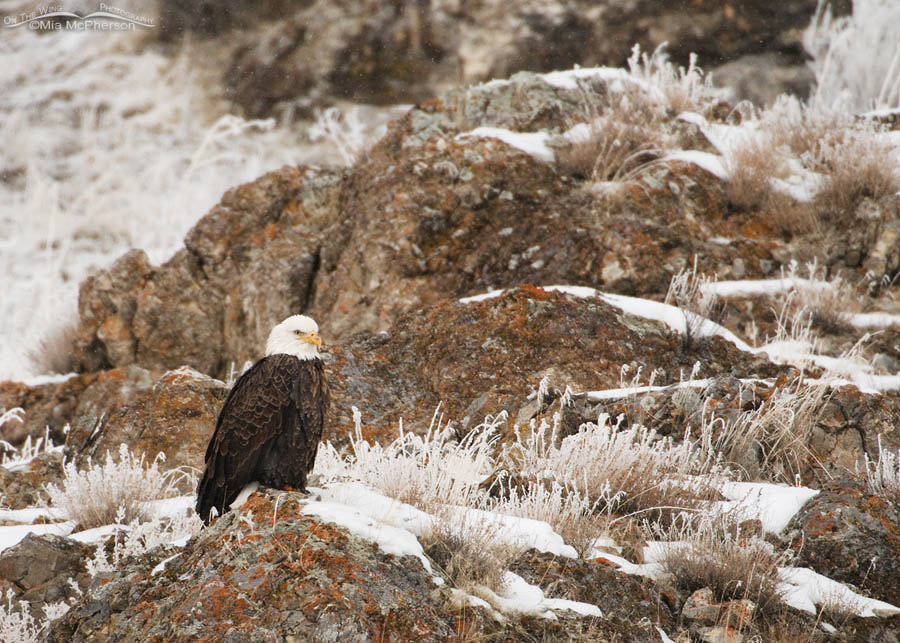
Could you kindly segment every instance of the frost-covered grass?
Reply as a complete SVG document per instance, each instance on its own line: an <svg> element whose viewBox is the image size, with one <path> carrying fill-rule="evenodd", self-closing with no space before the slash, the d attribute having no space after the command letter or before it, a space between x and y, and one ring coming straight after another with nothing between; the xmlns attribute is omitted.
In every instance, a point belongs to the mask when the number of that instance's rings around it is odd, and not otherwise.
<svg viewBox="0 0 900 643"><path fill-rule="evenodd" d="M351 106L343 110L337 107L331 107L317 112L315 122L308 128L309 139L314 142L321 141L333 147L338 153L345 165L351 166L379 139L383 136L387 129L386 124L380 124L373 128L371 122L372 118L371 114L364 116L359 106Z"/></svg>
<svg viewBox="0 0 900 643"><path fill-rule="evenodd" d="M866 476L870 490L875 494L887 499L900 507L900 451L883 448L879 435L878 444L879 452L876 460L870 460L866 455Z"/></svg>
<svg viewBox="0 0 900 643"><path fill-rule="evenodd" d="M716 414L710 400L702 401L703 417L697 434L702 451L709 457L717 457L743 479L778 481L792 484L807 467L812 456L808 446L810 438L830 393L827 382L805 382L802 377L781 386L775 386L769 396L751 408L734 410L726 415Z"/></svg>
<svg viewBox="0 0 900 643"><path fill-rule="evenodd" d="M684 114L680 117L698 125L720 154L727 178L726 193L732 205L745 210L761 210L776 231L794 234L822 231L826 226L849 221L860 202L865 198L878 199L895 194L900 188L900 152L896 139L873 119L863 118L802 102L794 97L782 96L770 108L762 110L746 109L740 124L714 123L697 114Z"/></svg>
<svg viewBox="0 0 900 643"><path fill-rule="evenodd" d="M45 487L53 507L49 510L31 509L4 512L3 521L29 521L38 518L71 519L62 523L0 527L0 551L15 544L30 531L36 533L58 533L78 541L97 545L93 557L86 561L86 569L90 575L107 574L121 567L128 557L142 554L160 545L182 543L202 529L202 522L193 510L193 498L172 497L177 491L174 482L185 474L177 470L160 472L160 457L147 466L143 456L137 458L123 443L116 463L108 453L104 465L95 465L89 461L86 469L78 470L71 461L64 466L64 480L61 487L51 484ZM32 616L27 601L18 602L13 608L13 595L11 590L6 593L7 605L0 604L0 640L11 643L39 641L50 622L63 615L75 599L42 605L44 620L40 622ZM71 578L69 584L77 597L83 592ZM73 534L73 521L82 529ZM40 447L31 447L31 451L38 451Z"/></svg>
<svg viewBox="0 0 900 643"><path fill-rule="evenodd" d="M709 286L715 282L715 278L698 272L698 259L695 255L692 269L682 268L671 279L664 302L676 306L683 311L688 311L694 315L685 314L685 323L682 338L685 349L690 348L693 342L699 335L707 319L713 319L717 314L717 294L714 288Z"/></svg>
<svg viewBox="0 0 900 643"><path fill-rule="evenodd" d="M162 517L158 516L143 520L136 518L129 523L125 524L125 512L120 508L112 524L74 534L73 538L89 542L112 535L113 542L109 555L103 545L97 547L92 558L87 561L86 569L93 576L112 572L121 566L128 557L140 555L160 545L167 545L186 540L200 531L204 525L191 507L187 507L186 511L174 512ZM145 511L150 508L145 505Z"/></svg>
<svg viewBox="0 0 900 643"><path fill-rule="evenodd" d="M628 65L631 75L664 95L666 106L678 112L694 112L703 113L709 110L729 92L712 86L712 78L698 67L696 55L691 54L688 68L672 64L664 50L668 43L662 43L650 54L641 51L639 46L635 45L628 60Z"/></svg>
<svg viewBox="0 0 900 643"><path fill-rule="evenodd" d="M580 492L584 500L609 513L659 514L663 512L695 509L712 491L718 466L715 458L705 458L689 437L677 443L670 438L658 436L654 430L642 425L622 426L622 418L613 423L608 416L601 415L596 422L587 422L575 434L564 437L558 435L558 424L545 421L525 429L517 429L514 441L504 447L500 462L502 466L527 480L550 480Z"/></svg>
<svg viewBox="0 0 900 643"><path fill-rule="evenodd" d="M138 456L131 453L126 444L121 444L117 462L108 451L103 464L94 464L89 458L86 468L79 470L72 460L63 466L64 479L61 487L51 483L45 487L52 505L63 512L83 530L110 524L150 521L153 517L148 502L178 495L177 481L186 474L178 470L163 471L159 467L165 456L160 453L150 464L145 463L145 454Z"/></svg>
<svg viewBox="0 0 900 643"><path fill-rule="evenodd" d="M852 14L835 19L830 2L819 0L816 13L803 38L805 48L812 57L811 66L817 80L814 103L845 111L860 111L876 109L891 109L900 107L900 34L895 26L900 22L900 5L892 0L854 0Z"/></svg>
<svg viewBox="0 0 900 643"><path fill-rule="evenodd" d="M14 595L12 589L7 589L5 594L6 604L0 603L0 639L6 643L38 643L42 640L40 635L43 629L42 624L35 621L31 614L30 608L26 602L20 602L14 607L13 602Z"/></svg>
<svg viewBox="0 0 900 643"><path fill-rule="evenodd" d="M478 486L492 471L494 464L493 445L496 439L496 425L505 419L505 415L487 419L461 441L456 440L451 426L444 422L443 415L436 409L430 427L424 435L404 431L401 420L399 437L386 446L371 444L362 437L362 415L354 407L355 433L351 442L352 456L345 458L329 443L322 446L317 457L316 470L327 480L353 480L361 482L389 496L431 512L446 504L469 506L478 492Z"/></svg>

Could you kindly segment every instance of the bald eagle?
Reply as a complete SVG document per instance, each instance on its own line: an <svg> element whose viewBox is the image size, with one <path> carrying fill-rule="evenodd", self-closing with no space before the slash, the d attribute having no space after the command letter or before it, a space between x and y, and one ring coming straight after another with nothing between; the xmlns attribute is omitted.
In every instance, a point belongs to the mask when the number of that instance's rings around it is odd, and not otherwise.
<svg viewBox="0 0 900 643"><path fill-rule="evenodd" d="M306 491L307 476L313 467L330 398L319 350L322 344L316 322L307 316L293 315L274 327L267 341L266 355L240 377L231 390L220 413L205 455L205 471L198 485L196 511L207 525L214 507L220 516L237 497L245 486L254 481L266 486Z"/></svg>

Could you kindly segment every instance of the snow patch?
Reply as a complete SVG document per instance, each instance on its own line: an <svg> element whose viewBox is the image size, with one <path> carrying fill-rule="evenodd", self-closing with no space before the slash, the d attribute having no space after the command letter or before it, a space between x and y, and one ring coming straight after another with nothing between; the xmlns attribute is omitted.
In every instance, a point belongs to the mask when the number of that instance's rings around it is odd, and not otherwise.
<svg viewBox="0 0 900 643"><path fill-rule="evenodd" d="M67 536L72 533L75 525L74 521L67 521L60 523L29 525L17 525L0 527L0 552L17 544L29 534L41 535L48 534Z"/></svg>
<svg viewBox="0 0 900 643"><path fill-rule="evenodd" d="M531 133L515 132L507 129L483 126L455 136L457 140L463 140L467 138L495 138L534 157L540 161L551 163L555 161L555 152L547 145L550 135L545 131Z"/></svg>
<svg viewBox="0 0 900 643"><path fill-rule="evenodd" d="M539 587L530 584L520 576L510 571L505 571L502 586L499 593L480 585L476 590L481 597L501 612L536 616L553 620L557 618L554 611L566 610L573 611L584 616L602 617L603 613L596 605L564 599L552 598L547 598Z"/></svg>
<svg viewBox="0 0 900 643"><path fill-rule="evenodd" d="M676 150L668 153L660 160L665 161L678 161L690 163L696 165L720 179L727 181L729 178L729 173L722 162L722 157L711 153L693 150Z"/></svg>
<svg viewBox="0 0 900 643"><path fill-rule="evenodd" d="M13 510L14 509L0 509L0 521L27 524L31 524L39 518L55 520L60 520L66 517L62 512L56 509L36 507L29 507L29 508Z"/></svg>
<svg viewBox="0 0 900 643"><path fill-rule="evenodd" d="M313 515L323 520L346 528L350 533L376 543L384 552L398 556L416 556L428 573L433 574L431 566L418 539L409 531L378 521L357 508L333 502L323 501L310 501L303 506L303 514Z"/></svg>
<svg viewBox="0 0 900 643"><path fill-rule="evenodd" d="M735 513L739 522L750 519L759 519L765 532L773 534L780 534L791 520L810 499L817 495L820 491L805 487L796 487L766 483L726 482L720 486L720 491L728 500L714 504L721 510Z"/></svg>
<svg viewBox="0 0 900 643"><path fill-rule="evenodd" d="M890 617L900 614L900 607L858 594L843 584L828 578L808 568L784 567L779 569L779 576L782 581L779 586L784 602L797 609L813 614L817 613L816 606L827 603L837 605L859 616L866 617Z"/></svg>

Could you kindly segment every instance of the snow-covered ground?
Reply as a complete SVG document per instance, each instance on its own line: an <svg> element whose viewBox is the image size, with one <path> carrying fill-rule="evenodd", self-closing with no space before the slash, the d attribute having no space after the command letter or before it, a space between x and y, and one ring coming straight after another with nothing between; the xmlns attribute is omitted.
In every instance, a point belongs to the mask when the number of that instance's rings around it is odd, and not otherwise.
<svg viewBox="0 0 900 643"><path fill-rule="evenodd" d="M418 558L428 574L434 572L420 542L438 522L436 517L357 483L333 483L320 488L310 487L311 499L301 501L303 513L344 527L352 534L376 543L385 553ZM583 615L602 616L597 605L546 597L544 591L511 572L505 572L499 590L476 586L471 593L454 590L459 600L468 604L487 605L499 620L506 614L526 614L553 619L560 610L571 610ZM779 533L803 504L818 492L807 488L759 483L729 483L722 489L732 502L719 504L719 510L732 510L738 506L741 520L759 518L768 532ZM806 568L786 567L780 570L784 600L793 607L815 613L816 607L839 596L861 616L892 616L900 613L900 607L865 597ZM547 523L460 507L460 522L465 524L488 523L500 527L492 533L515 549L533 548L573 559L577 554ZM35 509L0 512L0 520L25 524L0 527L0 551L15 545L28 533L65 535L85 543L100 543L117 531L130 531L134 526L112 524L72 534L73 522L65 520L48 524L29 524L37 518L61 518L58 512ZM604 558L624 572L658 578L662 572L660 562L668 549L685 546L677 542L651 542L646 545L642 565L609 553L608 541L603 548L594 550L590 557ZM194 504L192 495L155 502L157 518L180 518ZM181 547L186 544L189 534L174 534L167 542ZM443 579L434 574L435 584L443 584Z"/></svg>

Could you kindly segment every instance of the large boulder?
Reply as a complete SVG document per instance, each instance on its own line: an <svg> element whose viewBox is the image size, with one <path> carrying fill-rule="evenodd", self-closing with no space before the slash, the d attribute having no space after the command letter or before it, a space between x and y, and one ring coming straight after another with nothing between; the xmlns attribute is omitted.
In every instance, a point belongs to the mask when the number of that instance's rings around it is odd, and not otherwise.
<svg viewBox="0 0 900 643"><path fill-rule="evenodd" d="M133 365L103 372L82 395L72 417L72 425L66 440L66 453L83 464L89 456L96 462L102 462L108 451L115 456L121 444L126 444L135 455L144 454L149 463L161 452L166 455L166 468L188 467L202 468L205 448L228 390L223 383L185 367L160 374Z"/></svg>

